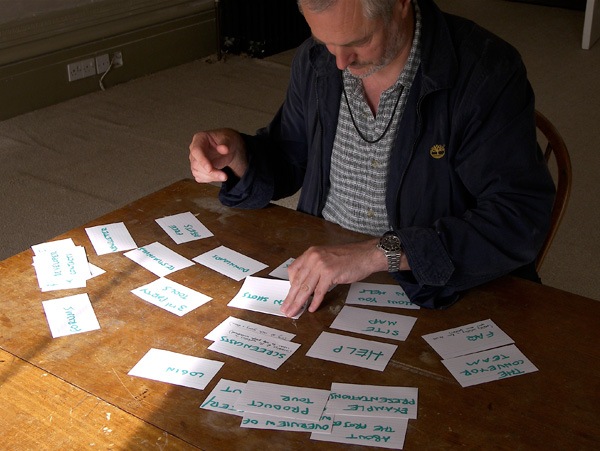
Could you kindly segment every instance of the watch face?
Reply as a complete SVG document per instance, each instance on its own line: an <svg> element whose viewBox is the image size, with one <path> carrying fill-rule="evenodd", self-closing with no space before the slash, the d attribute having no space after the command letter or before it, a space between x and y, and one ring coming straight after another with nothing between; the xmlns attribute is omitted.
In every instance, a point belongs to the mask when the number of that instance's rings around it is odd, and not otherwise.
<svg viewBox="0 0 600 451"><path fill-rule="evenodd" d="M385 235L381 240L381 246L384 250L389 251L400 251L402 248L400 239L395 235Z"/></svg>

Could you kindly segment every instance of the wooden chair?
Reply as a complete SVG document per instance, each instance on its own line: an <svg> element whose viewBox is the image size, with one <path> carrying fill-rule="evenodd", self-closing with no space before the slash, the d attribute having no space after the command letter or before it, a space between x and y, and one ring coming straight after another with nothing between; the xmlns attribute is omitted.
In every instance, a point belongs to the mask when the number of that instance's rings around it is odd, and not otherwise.
<svg viewBox="0 0 600 451"><path fill-rule="evenodd" d="M536 110L535 114L536 126L542 136L538 135L539 141L545 141L544 157L554 175L556 186L556 195L553 206L550 227L549 231L536 259L536 269L539 271L557 231L567 206L570 194L572 182L572 170L570 158L567 148L560 134L551 122L542 114ZM544 150L544 143L540 142L540 147ZM553 160L549 160L551 156L555 156Z"/></svg>

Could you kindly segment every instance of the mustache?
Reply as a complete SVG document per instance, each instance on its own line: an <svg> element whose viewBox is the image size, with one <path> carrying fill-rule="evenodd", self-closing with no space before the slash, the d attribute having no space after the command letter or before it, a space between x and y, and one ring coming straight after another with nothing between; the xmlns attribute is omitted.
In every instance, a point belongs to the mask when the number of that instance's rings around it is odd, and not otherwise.
<svg viewBox="0 0 600 451"><path fill-rule="evenodd" d="M371 62L358 62L354 61L356 62L350 63L348 67L354 69L359 69L367 67L373 65L373 63Z"/></svg>

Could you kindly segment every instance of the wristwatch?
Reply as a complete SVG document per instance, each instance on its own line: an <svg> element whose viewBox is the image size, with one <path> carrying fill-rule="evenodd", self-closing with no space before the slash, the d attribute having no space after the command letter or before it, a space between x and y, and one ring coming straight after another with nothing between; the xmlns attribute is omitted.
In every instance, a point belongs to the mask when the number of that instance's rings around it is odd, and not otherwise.
<svg viewBox="0 0 600 451"><path fill-rule="evenodd" d="M401 258L403 253L403 249L400 238L392 231L387 231L380 239L377 248L383 251L387 258L388 262L388 272L394 272L399 271Z"/></svg>

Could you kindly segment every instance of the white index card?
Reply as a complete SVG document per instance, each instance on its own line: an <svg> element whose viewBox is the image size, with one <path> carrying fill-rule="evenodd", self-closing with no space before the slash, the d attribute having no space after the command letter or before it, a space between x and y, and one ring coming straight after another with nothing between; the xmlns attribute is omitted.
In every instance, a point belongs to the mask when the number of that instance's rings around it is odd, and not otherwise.
<svg viewBox="0 0 600 451"><path fill-rule="evenodd" d="M290 258L284 262L272 271L269 275L276 278L285 280L289 280L288 269L288 268L295 260L294 258Z"/></svg>
<svg viewBox="0 0 600 451"><path fill-rule="evenodd" d="M217 352L267 367L273 369L278 369L300 346L300 344L243 330L232 330L222 335L209 346L208 349Z"/></svg>
<svg viewBox="0 0 600 451"><path fill-rule="evenodd" d="M243 411L240 411L234 408L235 403L245 388L246 384L226 379L221 379L216 385L210 394L206 398L204 402L199 407L208 410L241 416L243 416Z"/></svg>
<svg viewBox="0 0 600 451"><path fill-rule="evenodd" d="M248 332L267 337L270 337L288 341L292 340L295 336L295 334L290 333L258 324L233 317L230 316L205 336L204 338L213 341L219 340L223 336L229 336L238 333Z"/></svg>
<svg viewBox="0 0 600 451"><path fill-rule="evenodd" d="M89 263L90 277L91 278L93 278L103 274L107 272L103 269L93 264Z"/></svg>
<svg viewBox="0 0 600 451"><path fill-rule="evenodd" d="M513 340L505 333L492 321L490 319L469 324L459 327L425 335L423 337L430 345L442 358L447 359L513 343Z"/></svg>
<svg viewBox="0 0 600 451"><path fill-rule="evenodd" d="M331 325L331 328L379 337L402 341L406 340L416 321L416 318L407 316L382 312L369 309L344 306Z"/></svg>
<svg viewBox="0 0 600 451"><path fill-rule="evenodd" d="M42 303L53 338L101 329L89 298L87 294L79 294L52 300L43 301Z"/></svg>
<svg viewBox="0 0 600 451"><path fill-rule="evenodd" d="M32 251L33 250L34 254L38 255L42 253L60 249L74 248L75 244L71 238L64 239L46 242L31 246Z"/></svg>
<svg viewBox="0 0 600 451"><path fill-rule="evenodd" d="M367 340L326 332L322 332L305 356L351 365L382 371L383 371L397 348L396 345Z"/></svg>
<svg viewBox="0 0 600 451"><path fill-rule="evenodd" d="M123 255L139 264L159 277L163 277L176 271L194 265L192 261L180 255L158 242L157 242L135 249Z"/></svg>
<svg viewBox="0 0 600 451"><path fill-rule="evenodd" d="M227 305L233 307L270 314L278 316L285 316L280 309L290 289L290 282L286 280L280 280L248 276L237 294ZM304 311L303 307L300 312L295 315L292 319L298 319Z"/></svg>
<svg viewBox="0 0 600 451"><path fill-rule="evenodd" d="M358 384L332 383L330 396L327 406L327 413L336 416L340 414L364 417L377 417L413 419L417 418L418 388L414 387L388 386L363 385Z"/></svg>
<svg viewBox="0 0 600 451"><path fill-rule="evenodd" d="M33 257L33 263L40 288L42 292L64 289L81 288L85 287L87 281L91 276L90 267L85 250L82 246L68 246L56 247L47 251L42 252Z"/></svg>
<svg viewBox="0 0 600 451"><path fill-rule="evenodd" d="M532 372L538 371L531 361L530 362L514 344L506 346L444 360L442 362L460 384L463 387L499 380Z"/></svg>
<svg viewBox="0 0 600 451"><path fill-rule="evenodd" d="M91 227L86 228L85 230L97 254L100 255L133 249L137 247L137 246L123 222L115 223Z"/></svg>
<svg viewBox="0 0 600 451"><path fill-rule="evenodd" d="M287 418L318 422L325 408L329 395L329 390L325 390L305 387L299 387L254 381L248 381L244 390L235 404L236 409L249 413L255 413Z"/></svg>
<svg viewBox="0 0 600 451"><path fill-rule="evenodd" d="M244 428L261 429L285 431L294 431L299 432L318 431L326 434L332 430L333 418L329 417L323 417L318 421L310 421L293 418L287 418L280 416L245 412L240 427Z"/></svg>
<svg viewBox="0 0 600 451"><path fill-rule="evenodd" d="M380 307L392 307L410 309L420 309L419 306L411 302L405 292L399 285L387 284L381 284L362 282L356 282L351 284L349 290L345 303L349 304Z"/></svg>
<svg viewBox="0 0 600 451"><path fill-rule="evenodd" d="M223 365L223 362L215 361L154 348L151 348L133 368L129 371L129 375L192 388L203 390L217 373Z"/></svg>
<svg viewBox="0 0 600 451"><path fill-rule="evenodd" d="M321 433L313 431L310 437L313 440L364 446L391 449L402 449L404 445L408 423L408 419L396 418L359 418L346 415L335 415L332 428L330 433Z"/></svg>
<svg viewBox="0 0 600 451"><path fill-rule="evenodd" d="M148 302L164 309L179 316L182 316L211 300L212 298L178 283L165 278L159 278L159 279L131 291L135 295Z"/></svg>
<svg viewBox="0 0 600 451"><path fill-rule="evenodd" d="M268 267L267 265L224 246L219 247L200 255L192 259L194 261L216 271L237 281L241 280Z"/></svg>
<svg viewBox="0 0 600 451"><path fill-rule="evenodd" d="M191 212L187 212L156 219L156 221L167 234L173 239L175 243L180 244L209 237L213 236L212 232L205 227Z"/></svg>

